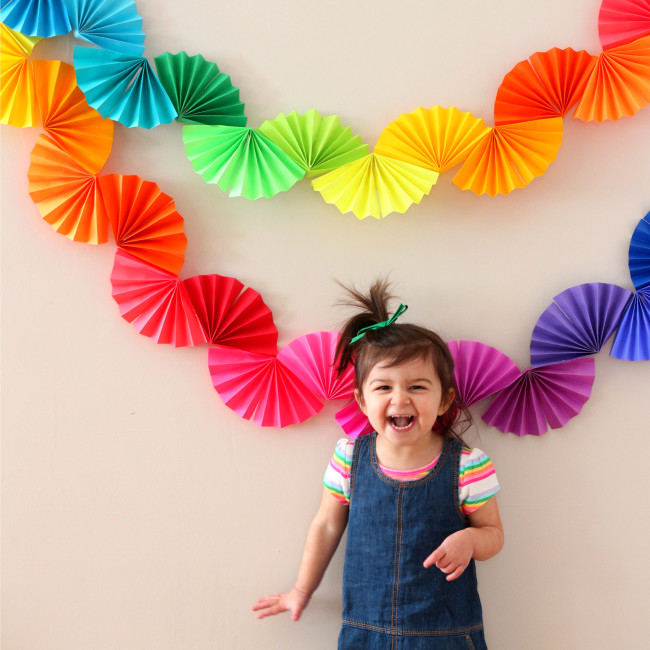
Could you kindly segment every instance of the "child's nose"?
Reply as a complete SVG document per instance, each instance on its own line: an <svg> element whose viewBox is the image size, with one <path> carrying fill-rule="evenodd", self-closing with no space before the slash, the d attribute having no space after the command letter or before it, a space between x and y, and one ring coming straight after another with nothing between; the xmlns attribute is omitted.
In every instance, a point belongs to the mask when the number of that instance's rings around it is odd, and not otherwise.
<svg viewBox="0 0 650 650"><path fill-rule="evenodd" d="M410 401L410 397L407 391L398 388L393 391L393 400L392 400L394 404L405 404Z"/></svg>

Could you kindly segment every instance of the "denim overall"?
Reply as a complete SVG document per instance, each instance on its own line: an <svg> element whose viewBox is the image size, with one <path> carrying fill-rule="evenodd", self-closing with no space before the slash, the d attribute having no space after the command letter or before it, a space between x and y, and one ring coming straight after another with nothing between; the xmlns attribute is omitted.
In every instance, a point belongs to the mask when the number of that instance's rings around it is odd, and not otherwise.
<svg viewBox="0 0 650 650"><path fill-rule="evenodd" d="M421 564L449 535L468 526L458 504L458 475L462 443L446 437L437 465L425 477L411 482L399 482L384 475L379 468L376 455L376 433L358 437L355 445L351 471L351 494L343 586L343 622L338 645L339 650L486 650L474 560L472 560L460 578L447 583L445 575L435 566L425 569Z"/></svg>

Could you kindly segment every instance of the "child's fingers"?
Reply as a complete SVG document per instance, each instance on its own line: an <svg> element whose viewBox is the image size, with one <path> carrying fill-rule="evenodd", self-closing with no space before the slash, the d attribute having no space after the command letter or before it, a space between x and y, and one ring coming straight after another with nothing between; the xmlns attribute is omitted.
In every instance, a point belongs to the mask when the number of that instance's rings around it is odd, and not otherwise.
<svg viewBox="0 0 650 650"><path fill-rule="evenodd" d="M439 546L437 549L426 558L423 564L424 568L428 568L439 562L444 558L445 554Z"/></svg>
<svg viewBox="0 0 650 650"><path fill-rule="evenodd" d="M456 579L462 575L466 567L462 565L459 565L454 571L447 575L446 581L452 581Z"/></svg>

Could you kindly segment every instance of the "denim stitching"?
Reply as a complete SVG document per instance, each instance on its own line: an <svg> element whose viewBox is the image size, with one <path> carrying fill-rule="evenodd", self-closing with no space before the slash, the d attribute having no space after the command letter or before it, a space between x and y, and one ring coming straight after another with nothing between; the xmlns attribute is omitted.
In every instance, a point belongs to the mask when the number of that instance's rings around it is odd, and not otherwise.
<svg viewBox="0 0 650 650"><path fill-rule="evenodd" d="M447 636L456 636L483 630L483 624L478 624L452 630L404 630L373 625L372 624L354 621L347 619L343 619L342 623L351 627L370 630L384 633L388 633L394 636L432 636L436 637Z"/></svg>

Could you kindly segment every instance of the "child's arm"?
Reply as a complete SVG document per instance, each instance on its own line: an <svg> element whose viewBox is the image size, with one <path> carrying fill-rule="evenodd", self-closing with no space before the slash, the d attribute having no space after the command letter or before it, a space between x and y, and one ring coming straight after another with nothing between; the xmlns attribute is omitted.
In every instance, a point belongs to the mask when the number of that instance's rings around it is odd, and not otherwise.
<svg viewBox="0 0 650 650"><path fill-rule="evenodd" d="M262 618L290 610L292 620L299 619L312 594L318 586L347 526L349 508L338 501L330 492L325 489L319 509L310 526L297 579L295 585L289 592L260 598L252 609L258 612L257 617Z"/></svg>
<svg viewBox="0 0 650 650"><path fill-rule="evenodd" d="M472 558L479 560L487 560L497 554L503 547L504 535L497 502L495 495L481 507L469 515L470 527L450 535L423 563L426 568L436 565L443 573L447 574L447 581L454 580L462 574Z"/></svg>

